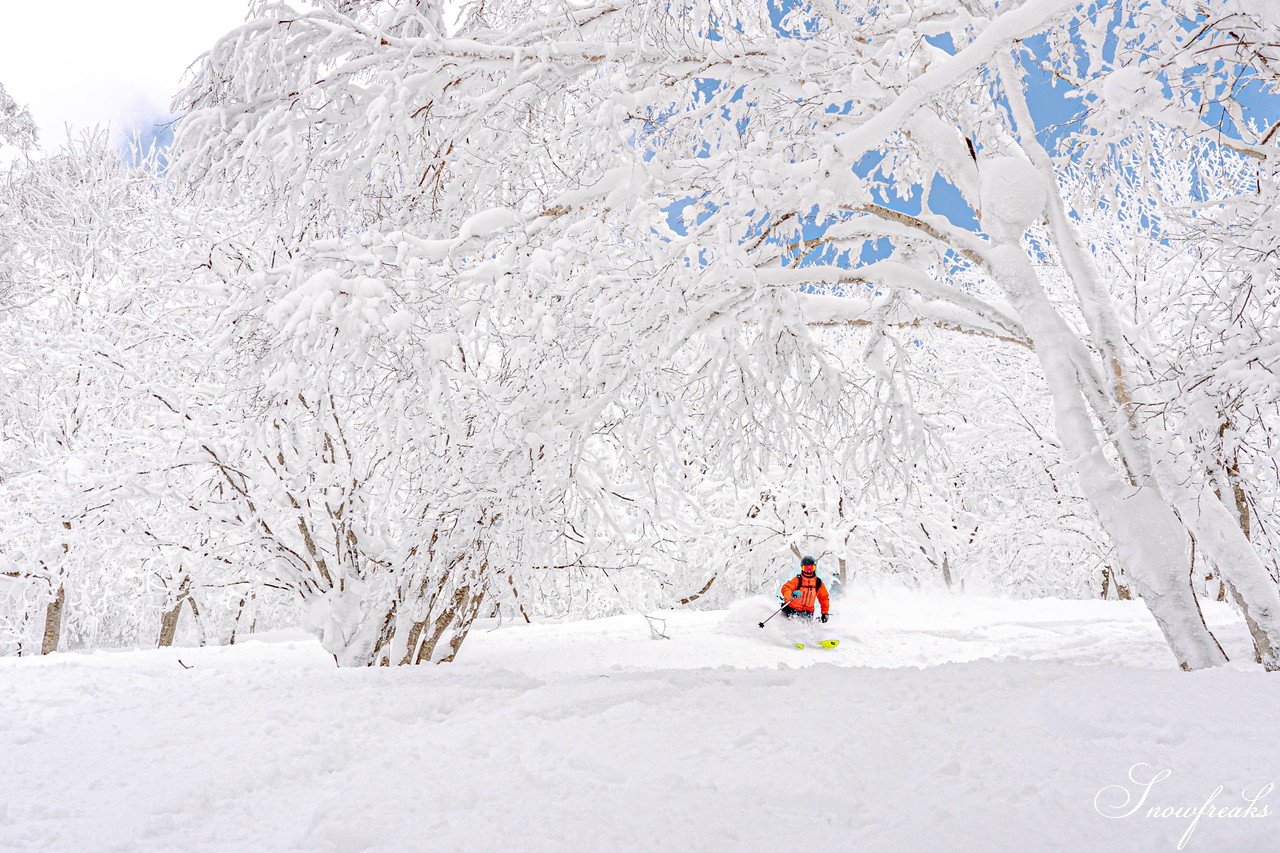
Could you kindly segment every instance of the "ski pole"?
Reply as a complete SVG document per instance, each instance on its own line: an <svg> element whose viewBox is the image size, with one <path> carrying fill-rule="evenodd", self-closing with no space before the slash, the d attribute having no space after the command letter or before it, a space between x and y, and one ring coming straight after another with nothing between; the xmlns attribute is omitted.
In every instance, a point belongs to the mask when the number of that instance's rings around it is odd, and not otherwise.
<svg viewBox="0 0 1280 853"><path fill-rule="evenodd" d="M758 623L760 628L764 628L765 624L789 606L790 606L790 602L786 602L773 614L765 620L759 623Z"/></svg>

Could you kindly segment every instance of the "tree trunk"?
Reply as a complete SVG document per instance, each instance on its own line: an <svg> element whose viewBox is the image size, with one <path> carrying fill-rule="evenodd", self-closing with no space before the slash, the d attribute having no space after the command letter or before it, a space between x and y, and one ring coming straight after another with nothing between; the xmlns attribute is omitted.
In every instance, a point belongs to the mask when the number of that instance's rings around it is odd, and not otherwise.
<svg viewBox="0 0 1280 853"><path fill-rule="evenodd" d="M398 601L393 600L388 608L383 620L383 624L374 648L373 659L369 665L390 666L391 662L391 646L394 639L397 615L399 608Z"/></svg>
<svg viewBox="0 0 1280 853"><path fill-rule="evenodd" d="M1113 589L1117 600L1131 600L1132 596L1128 586L1123 582L1119 571L1109 565L1104 565L1102 570L1103 580L1102 599L1109 599L1109 590Z"/></svg>
<svg viewBox="0 0 1280 853"><path fill-rule="evenodd" d="M229 645L234 645L236 641L243 615L247 606L256 599L256 592L250 592L243 596L238 604L236 616L234 620L229 640ZM253 634L254 623L255 622L251 621L249 633Z"/></svg>
<svg viewBox="0 0 1280 853"><path fill-rule="evenodd" d="M435 648L442 636L468 599L470 587L466 584L455 592L452 600L443 610L436 619L429 637L420 643L412 662L418 664L431 662Z"/></svg>
<svg viewBox="0 0 1280 853"><path fill-rule="evenodd" d="M440 659L438 663L449 663L453 661L480 610L481 605L485 598L485 591L482 587L472 598L470 603L461 613L457 621L457 626L450 640L448 653Z"/></svg>
<svg viewBox="0 0 1280 853"><path fill-rule="evenodd" d="M507 575L508 582L511 588L512 598L516 602L518 610L527 624L531 624L531 619L519 599L519 593L512 574Z"/></svg>
<svg viewBox="0 0 1280 853"><path fill-rule="evenodd" d="M63 584L59 583L54 599L46 606L45 626L42 640L41 655L46 655L56 651L60 642L65 602L65 589ZM69 552L69 542L64 542L61 546L64 555ZM62 525L66 530L72 529L72 522L63 520Z"/></svg>
<svg viewBox="0 0 1280 853"><path fill-rule="evenodd" d="M197 631L198 645L202 647L208 645L208 636L203 623L196 599L189 591L186 598L186 603L189 604L192 614L193 622Z"/></svg>
<svg viewBox="0 0 1280 853"><path fill-rule="evenodd" d="M44 632L41 651L41 655L47 655L57 650L60 639L65 601L65 587L60 584L53 600L47 605Z"/></svg>
<svg viewBox="0 0 1280 853"><path fill-rule="evenodd" d="M1224 576L1221 570L1216 570L1219 583L1219 601L1226 600L1228 594L1243 614L1253 642L1255 662L1274 670L1276 668L1274 658L1268 666L1268 651L1274 652L1274 645L1266 630L1255 619L1246 601L1234 584ZM1252 541L1250 510L1246 492L1240 480L1238 460L1233 458L1223 472L1223 476L1232 493L1235 513L1241 532L1246 539ZM1219 437L1224 436L1230 427L1229 421L1224 421L1219 427ZM1225 504L1228 500L1227 496L1219 491L1218 495ZM1233 506L1227 503L1229 509Z"/></svg>
<svg viewBox="0 0 1280 853"><path fill-rule="evenodd" d="M179 586L174 606L162 614L161 622L157 644L157 648L172 647L182 607L189 593L190 583L190 576L185 576Z"/></svg>
<svg viewBox="0 0 1280 853"><path fill-rule="evenodd" d="M1197 489L1180 478L1181 472L1167 472L1165 479L1168 489L1174 496L1183 521L1194 534L1201 549L1216 568L1243 612L1255 645L1255 659L1269 671L1280 671L1280 590L1253 546L1240 527L1240 522L1207 484Z"/></svg>
<svg viewBox="0 0 1280 853"><path fill-rule="evenodd" d="M444 593L450 574L446 572L436 581L434 589L430 595L425 613L422 618L412 622L404 631L400 627L400 621L409 619L407 608L403 606L397 606L395 612L389 614L383 628L383 638L380 642L389 665L393 662L399 666L413 664L431 613ZM424 580L417 591L420 598L427 598L427 581Z"/></svg>
<svg viewBox="0 0 1280 853"><path fill-rule="evenodd" d="M1125 574L1154 617L1182 668L1188 671L1226 663L1227 657L1205 624L1192 587L1188 534L1157 490L1148 486L1117 488L1091 494L1087 485L1085 491L1116 546Z"/></svg>

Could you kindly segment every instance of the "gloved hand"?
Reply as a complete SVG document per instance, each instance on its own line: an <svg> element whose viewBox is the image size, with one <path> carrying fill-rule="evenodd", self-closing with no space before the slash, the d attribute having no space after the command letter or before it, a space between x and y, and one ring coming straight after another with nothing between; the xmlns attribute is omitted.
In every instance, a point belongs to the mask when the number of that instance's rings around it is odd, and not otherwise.
<svg viewBox="0 0 1280 853"><path fill-rule="evenodd" d="M792 592L791 597L793 599L800 598L803 594L798 590Z"/></svg>
<svg viewBox="0 0 1280 853"><path fill-rule="evenodd" d="M829 614L825 613L824 613L820 615L820 621L825 624L828 620Z"/></svg>

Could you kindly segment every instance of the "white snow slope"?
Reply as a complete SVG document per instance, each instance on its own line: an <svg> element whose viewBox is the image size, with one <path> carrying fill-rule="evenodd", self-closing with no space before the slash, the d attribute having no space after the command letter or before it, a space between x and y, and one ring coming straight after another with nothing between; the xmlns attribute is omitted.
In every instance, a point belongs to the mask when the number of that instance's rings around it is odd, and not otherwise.
<svg viewBox="0 0 1280 853"><path fill-rule="evenodd" d="M456 665L339 671L310 638L284 633L224 648L84 653L0 660L0 849L27 851L345 851L1162 851L1272 851L1280 848L1280 797L1264 786L1280 782L1280 679L1246 663L1190 674L1178 671L1140 603L1011 601L879 594L843 603L838 650L796 650L756 624L769 610L761 600L721 613L664 614L668 639L653 639L642 616L474 631ZM1233 658L1245 659L1245 633L1229 610L1206 613Z"/></svg>

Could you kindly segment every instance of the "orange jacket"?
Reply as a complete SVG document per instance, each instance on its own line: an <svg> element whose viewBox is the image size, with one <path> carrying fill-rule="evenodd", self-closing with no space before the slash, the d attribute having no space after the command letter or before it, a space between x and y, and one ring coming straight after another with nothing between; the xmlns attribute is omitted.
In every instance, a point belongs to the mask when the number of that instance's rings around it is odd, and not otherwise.
<svg viewBox="0 0 1280 853"><path fill-rule="evenodd" d="M815 608L815 599L821 607L821 612L826 615L829 611L829 596L826 586L816 575L809 579L800 574L784 583L781 592L782 598L793 609L812 613ZM800 597L794 599L790 596L798 589L802 593Z"/></svg>

